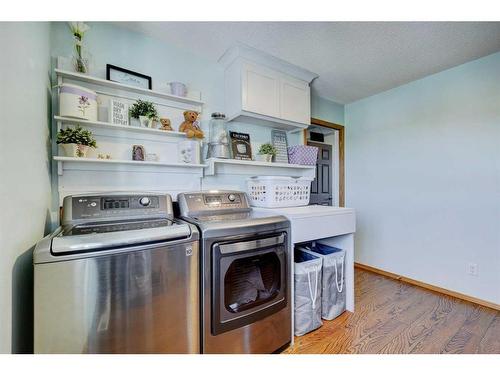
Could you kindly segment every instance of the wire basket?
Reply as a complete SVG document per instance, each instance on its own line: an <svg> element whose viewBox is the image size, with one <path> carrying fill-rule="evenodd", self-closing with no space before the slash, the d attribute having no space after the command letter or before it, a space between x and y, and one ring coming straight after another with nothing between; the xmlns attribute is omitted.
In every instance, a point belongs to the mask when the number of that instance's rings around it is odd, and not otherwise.
<svg viewBox="0 0 500 375"><path fill-rule="evenodd" d="M309 204L311 184L313 178L305 177L268 176L267 176L257 176L247 179L247 192L251 206L268 208L285 207L304 206Z"/></svg>

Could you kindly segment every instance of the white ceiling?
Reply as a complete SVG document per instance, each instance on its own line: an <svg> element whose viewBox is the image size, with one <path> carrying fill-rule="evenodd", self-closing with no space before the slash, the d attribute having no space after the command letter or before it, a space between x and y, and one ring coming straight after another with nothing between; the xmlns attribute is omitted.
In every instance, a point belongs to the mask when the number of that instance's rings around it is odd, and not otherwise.
<svg viewBox="0 0 500 375"><path fill-rule="evenodd" d="M341 103L348 103L461 64L495 52L500 51L500 22L312 22L127 22L118 24L199 54L215 62L236 40L247 44L319 74L319 78L313 82L313 93Z"/></svg>

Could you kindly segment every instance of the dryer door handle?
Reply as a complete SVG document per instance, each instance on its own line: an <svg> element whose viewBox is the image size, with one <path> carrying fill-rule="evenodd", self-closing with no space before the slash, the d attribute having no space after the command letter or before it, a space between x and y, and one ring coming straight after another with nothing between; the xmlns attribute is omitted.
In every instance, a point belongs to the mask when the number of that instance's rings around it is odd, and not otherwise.
<svg viewBox="0 0 500 375"><path fill-rule="evenodd" d="M219 245L219 247L221 254L227 254L257 249L275 246L285 243L285 234L281 233L280 235L271 237L257 239L255 240L238 242L227 244L223 244Z"/></svg>

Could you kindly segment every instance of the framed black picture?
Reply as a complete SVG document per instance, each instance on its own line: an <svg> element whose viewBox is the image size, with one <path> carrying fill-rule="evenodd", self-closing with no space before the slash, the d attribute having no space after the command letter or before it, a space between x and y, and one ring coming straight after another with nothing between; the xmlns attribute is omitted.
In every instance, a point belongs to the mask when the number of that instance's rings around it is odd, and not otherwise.
<svg viewBox="0 0 500 375"><path fill-rule="evenodd" d="M107 63L106 68L106 79L112 81L119 83L151 90L152 88L152 77L139 73L135 72L116 66Z"/></svg>
<svg viewBox="0 0 500 375"><path fill-rule="evenodd" d="M244 133L240 133L231 131L230 133L232 153L234 159L243 160L252 160L252 154L251 147L250 138L249 134Z"/></svg>

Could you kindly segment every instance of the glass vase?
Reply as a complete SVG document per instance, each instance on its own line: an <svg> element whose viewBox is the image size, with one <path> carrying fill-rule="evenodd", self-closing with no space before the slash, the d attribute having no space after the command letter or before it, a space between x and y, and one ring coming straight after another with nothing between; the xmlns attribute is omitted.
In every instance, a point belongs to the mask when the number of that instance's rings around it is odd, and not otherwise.
<svg viewBox="0 0 500 375"><path fill-rule="evenodd" d="M81 38L75 35L74 40L74 51L72 61L74 70L79 73L89 74L92 56L88 51Z"/></svg>

